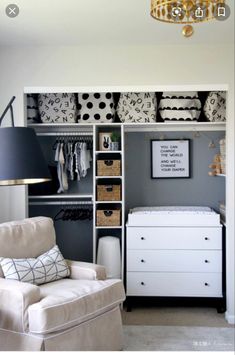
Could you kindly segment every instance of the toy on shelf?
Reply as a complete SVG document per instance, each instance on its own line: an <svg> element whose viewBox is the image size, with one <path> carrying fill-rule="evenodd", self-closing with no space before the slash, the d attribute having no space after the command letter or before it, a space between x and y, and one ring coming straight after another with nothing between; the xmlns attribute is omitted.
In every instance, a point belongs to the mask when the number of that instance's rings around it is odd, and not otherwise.
<svg viewBox="0 0 235 355"><path fill-rule="evenodd" d="M211 163L209 166L209 168L213 170L211 171L209 171L208 174L210 176L215 176L222 173L221 168L221 156L220 154L216 154L213 159L212 165Z"/></svg>

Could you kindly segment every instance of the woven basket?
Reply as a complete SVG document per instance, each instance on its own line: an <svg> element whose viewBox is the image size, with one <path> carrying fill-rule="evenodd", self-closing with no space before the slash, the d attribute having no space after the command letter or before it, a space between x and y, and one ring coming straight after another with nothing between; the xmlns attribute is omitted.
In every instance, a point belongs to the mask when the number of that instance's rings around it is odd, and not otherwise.
<svg viewBox="0 0 235 355"><path fill-rule="evenodd" d="M111 209L109 210L97 210L96 215L96 225L99 226L120 226L121 222L121 213L120 209L115 209L117 210Z"/></svg>
<svg viewBox="0 0 235 355"><path fill-rule="evenodd" d="M120 176L121 174L121 164L120 160L97 160L97 175L100 176Z"/></svg>
<svg viewBox="0 0 235 355"><path fill-rule="evenodd" d="M97 200L100 201L120 201L121 199L121 186L119 185L97 185Z"/></svg>

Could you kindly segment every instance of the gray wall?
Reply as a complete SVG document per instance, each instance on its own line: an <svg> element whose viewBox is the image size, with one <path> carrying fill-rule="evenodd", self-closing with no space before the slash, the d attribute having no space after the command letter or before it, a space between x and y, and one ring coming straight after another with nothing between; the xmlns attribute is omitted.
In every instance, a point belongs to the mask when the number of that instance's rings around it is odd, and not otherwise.
<svg viewBox="0 0 235 355"><path fill-rule="evenodd" d="M92 262L93 244L93 226L92 221L87 220L81 221L64 221L60 220L58 221L54 221L54 224L56 232L56 242L60 249L65 259L69 259L88 262ZM46 216L54 219L54 216L63 208L72 208L68 206L57 206L30 206L29 213L29 217L42 216Z"/></svg>
<svg viewBox="0 0 235 355"><path fill-rule="evenodd" d="M183 178L169 179L151 179L151 168L150 139L160 139L160 133L127 133L125 137L126 153L126 212L131 208L139 206L179 205L196 205L209 206L217 210L219 207L219 201L224 201L225 197L225 177L212 177L208 176L208 166L212 161L215 154L219 152L219 139L224 137L224 132L201 132L200 138L194 138L192 132L164 132L165 139L175 139L186 138L190 139L191 153L191 178L187 179ZM216 145L215 149L208 149L209 139L213 139Z"/></svg>

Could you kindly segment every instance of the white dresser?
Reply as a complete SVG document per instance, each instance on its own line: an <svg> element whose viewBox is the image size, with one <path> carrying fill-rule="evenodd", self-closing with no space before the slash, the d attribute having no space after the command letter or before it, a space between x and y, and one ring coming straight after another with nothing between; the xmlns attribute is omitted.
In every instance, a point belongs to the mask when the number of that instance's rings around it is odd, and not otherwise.
<svg viewBox="0 0 235 355"><path fill-rule="evenodd" d="M152 218L146 213L147 220L149 225L145 225L145 219L139 214L136 219L130 218L127 225L126 262L127 275L126 276L127 296L154 296L177 297L214 297L218 298L222 297L222 227L219 222L219 215L212 214L210 223L210 214L205 220L205 213L201 220L204 225L200 225L200 212L195 219L192 214L178 214L178 219L174 213L166 216L166 212L161 219L161 214L153 214ZM171 225L171 215L173 215L172 219L176 225Z"/></svg>

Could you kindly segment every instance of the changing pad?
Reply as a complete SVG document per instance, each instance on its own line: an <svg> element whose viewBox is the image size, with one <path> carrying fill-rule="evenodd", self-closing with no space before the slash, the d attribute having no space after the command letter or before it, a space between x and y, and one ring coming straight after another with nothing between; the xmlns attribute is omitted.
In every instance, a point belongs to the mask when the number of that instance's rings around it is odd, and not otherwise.
<svg viewBox="0 0 235 355"><path fill-rule="evenodd" d="M130 211L128 215L128 226L216 226L220 225L220 215L213 210L213 209L209 207L197 206L158 206L156 207L141 207L135 208Z"/></svg>

